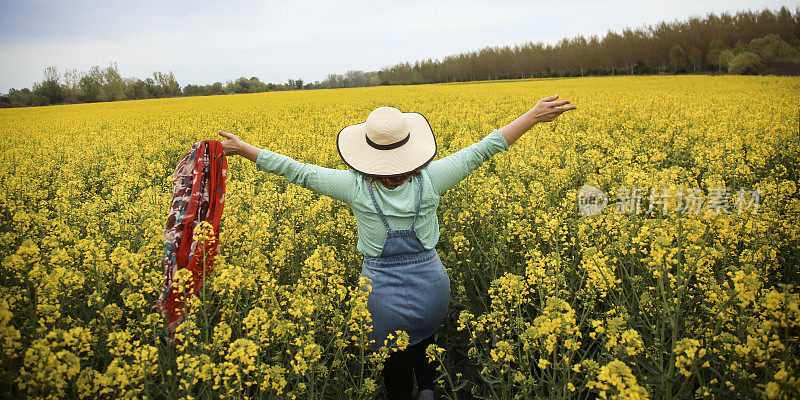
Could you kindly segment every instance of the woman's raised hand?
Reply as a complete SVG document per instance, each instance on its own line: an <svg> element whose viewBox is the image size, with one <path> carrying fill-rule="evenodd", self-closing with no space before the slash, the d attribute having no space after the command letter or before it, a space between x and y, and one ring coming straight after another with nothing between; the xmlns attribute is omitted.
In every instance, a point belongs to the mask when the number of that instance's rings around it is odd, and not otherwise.
<svg viewBox="0 0 800 400"><path fill-rule="evenodd" d="M225 155L228 156L238 155L240 150L242 141L235 135L219 130L218 132L220 136L224 137L227 140L221 141Z"/></svg>
<svg viewBox="0 0 800 400"><path fill-rule="evenodd" d="M221 142L226 156L239 155L251 161L256 162L258 156L261 149L260 149L245 142L240 139L235 135L219 130L218 133L227 140Z"/></svg>
<svg viewBox="0 0 800 400"><path fill-rule="evenodd" d="M505 126L499 129L500 133L504 136L509 146L516 142L521 136L532 128L536 124L542 122L548 122L552 121L566 111L573 110L578 107L574 105L566 105L571 102L567 100L556 101L559 95L554 95L548 97L542 98L534 107L518 118Z"/></svg>
<svg viewBox="0 0 800 400"><path fill-rule="evenodd" d="M570 100L555 101L560 96L557 94L555 95L543 98L528 112L533 120L537 123L540 122L548 122L552 121L566 111L573 110L578 107L574 105L568 105Z"/></svg>

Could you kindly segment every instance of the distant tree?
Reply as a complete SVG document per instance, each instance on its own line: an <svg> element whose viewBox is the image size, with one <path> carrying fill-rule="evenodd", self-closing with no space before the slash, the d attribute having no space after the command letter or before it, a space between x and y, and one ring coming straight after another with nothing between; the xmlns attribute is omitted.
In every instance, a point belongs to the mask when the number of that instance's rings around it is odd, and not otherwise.
<svg viewBox="0 0 800 400"><path fill-rule="evenodd" d="M243 93L244 89L238 84L238 80L236 81L227 81L225 87L224 91L229 94L234 93Z"/></svg>
<svg viewBox="0 0 800 400"><path fill-rule="evenodd" d="M59 84L60 76L55 66L49 66L44 69L43 73L44 81L51 81L57 83L55 84Z"/></svg>
<svg viewBox="0 0 800 400"><path fill-rule="evenodd" d="M145 99L151 97L151 96L147 89L145 82L140 79L131 79L127 80L126 79L125 96L128 99Z"/></svg>
<svg viewBox="0 0 800 400"><path fill-rule="evenodd" d="M198 96L206 94L205 88L202 86L191 84L187 84L189 85L184 86L182 90L183 95L186 96Z"/></svg>
<svg viewBox="0 0 800 400"><path fill-rule="evenodd" d="M97 102L106 100L103 84L104 75L98 66L93 66L88 72L83 75L79 81L79 85L81 90L81 95L80 99L84 102Z"/></svg>
<svg viewBox="0 0 800 400"><path fill-rule="evenodd" d="M743 52L749 51L749 46L745 43L741 41L737 41L735 45L733 46L733 50L734 54L739 54Z"/></svg>
<svg viewBox="0 0 800 400"><path fill-rule="evenodd" d="M686 54L683 48L679 45L675 45L669 52L669 59L674 71L679 72L684 68L686 61Z"/></svg>
<svg viewBox="0 0 800 400"><path fill-rule="evenodd" d="M169 96L179 96L181 92L181 87L175 78L173 72L170 71L166 76L166 91Z"/></svg>
<svg viewBox="0 0 800 400"><path fill-rule="evenodd" d="M21 89L17 90L18 89L11 88L8 93L5 97L8 105L12 107L20 107L34 105L33 96L29 88L25 88Z"/></svg>
<svg viewBox="0 0 800 400"><path fill-rule="evenodd" d="M338 88L343 87L343 83L344 77L341 75L333 74L329 74L323 84L326 88Z"/></svg>
<svg viewBox="0 0 800 400"><path fill-rule="evenodd" d="M44 69L43 75L44 77L43 81L34 84L33 97L38 100L36 102L42 105L53 104L57 104L63 102L63 94L61 86L59 84L60 76L55 67L50 66Z"/></svg>
<svg viewBox="0 0 800 400"><path fill-rule="evenodd" d="M235 86L234 93L246 93L250 92L250 82L247 78L243 77L239 77L235 82Z"/></svg>
<svg viewBox="0 0 800 400"><path fill-rule="evenodd" d="M721 65L719 57L721 53L724 49L724 46L720 40L715 40L710 43L709 47L709 51L706 58L706 62L710 65L714 65L717 66L717 70L721 70Z"/></svg>
<svg viewBox="0 0 800 400"><path fill-rule="evenodd" d="M254 76L250 78L249 79L249 84L250 92L252 93L256 93L263 92L267 91L267 87L265 83L261 82L259 78L258 78Z"/></svg>
<svg viewBox="0 0 800 400"><path fill-rule="evenodd" d="M780 38L785 41L791 41L793 38L797 40L797 25L800 20L800 10L797 10L795 16L793 16L790 10L786 6L782 6L776 16L776 23L775 28Z"/></svg>
<svg viewBox="0 0 800 400"><path fill-rule="evenodd" d="M80 95L80 90L79 83L81 76L77 70L78 69L69 69L64 72L64 101L68 103L78 103Z"/></svg>
<svg viewBox="0 0 800 400"><path fill-rule="evenodd" d="M348 83L348 87L358 87L365 86L366 83L365 80L364 72L360 70L350 70L345 73L345 78Z"/></svg>
<svg viewBox="0 0 800 400"><path fill-rule="evenodd" d="M602 45L604 49L604 63L609 70L610 68L612 76L617 71L625 58L625 44L622 35L609 30L603 40ZM548 48L549 52L553 52L555 51Z"/></svg>
<svg viewBox="0 0 800 400"><path fill-rule="evenodd" d="M726 49L721 52L718 58L718 62L720 66L725 68L728 69L730 63L733 59L735 56L734 52L730 49Z"/></svg>
<svg viewBox="0 0 800 400"><path fill-rule="evenodd" d="M153 79L161 89L161 96L154 96L157 97L170 97L177 96L181 94L181 89L172 72L165 73L159 72L153 72Z"/></svg>
<svg viewBox="0 0 800 400"><path fill-rule="evenodd" d="M324 87L323 83L319 81L315 81L312 83L313 82L308 82L304 84L303 88L304 90L317 89L323 89Z"/></svg>
<svg viewBox="0 0 800 400"><path fill-rule="evenodd" d="M750 52L757 54L764 65L769 66L777 63L798 62L798 51L788 43L784 41L776 34L770 34L760 38L754 39L750 42L749 48Z"/></svg>
<svg viewBox="0 0 800 400"><path fill-rule="evenodd" d="M209 94L214 95L224 94L224 90L221 82L216 82L211 85L210 84Z"/></svg>
<svg viewBox="0 0 800 400"><path fill-rule="evenodd" d="M156 82L153 78L148 77L143 81L145 89L147 93L147 97L154 97L158 98L160 97L164 97L165 94L162 86Z"/></svg>
<svg viewBox="0 0 800 400"><path fill-rule="evenodd" d="M756 68L762 64L759 56L750 52L742 52L733 57L728 64L728 71L733 74L737 74L752 73L756 72Z"/></svg>
<svg viewBox="0 0 800 400"><path fill-rule="evenodd" d="M374 72L368 72L366 75L366 85L369 86L376 86L380 84L380 77L378 72L376 71L372 71Z"/></svg>
<svg viewBox="0 0 800 400"><path fill-rule="evenodd" d="M693 70L695 72L702 66L703 60L703 55L701 51L695 47L692 47L689 52L688 55L689 62L692 64Z"/></svg>
<svg viewBox="0 0 800 400"><path fill-rule="evenodd" d="M106 68L102 70L103 78L103 89L106 97L105 101L114 101L123 100L125 97L125 83L122 77L120 76L116 62L110 62Z"/></svg>

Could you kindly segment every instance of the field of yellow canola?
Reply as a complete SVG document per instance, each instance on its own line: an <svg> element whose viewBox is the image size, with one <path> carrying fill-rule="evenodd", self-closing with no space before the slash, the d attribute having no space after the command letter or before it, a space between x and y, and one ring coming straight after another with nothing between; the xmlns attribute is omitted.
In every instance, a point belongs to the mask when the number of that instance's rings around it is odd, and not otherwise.
<svg viewBox="0 0 800 400"><path fill-rule="evenodd" d="M798 398L800 394L800 287L800 232L798 78L723 76L667 76L659 77L605 77L346 89L167 99L0 110L0 398L298 398L303 399L384 398L379 368L386 353L368 351L369 317L358 281L361 257L356 251L356 223L347 206L262 172L242 157L231 158L218 261L180 334L184 342L176 349L160 344L165 324L152 308L162 287L163 228L171 197L171 172L196 140L217 139L217 129L235 133L248 142L313 164L344 169L333 142L341 127L363 121L372 109L385 105L425 114L437 136L440 158L470 144L531 108L539 98L557 93L579 107L554 122L536 126L506 153L499 154L441 199L439 250L452 282L450 314L429 353L439 366L438 398L474 398ZM591 185L608 199L607 207L593 216L580 212L584 185ZM390 346L404 347L406 336L400 334Z"/></svg>

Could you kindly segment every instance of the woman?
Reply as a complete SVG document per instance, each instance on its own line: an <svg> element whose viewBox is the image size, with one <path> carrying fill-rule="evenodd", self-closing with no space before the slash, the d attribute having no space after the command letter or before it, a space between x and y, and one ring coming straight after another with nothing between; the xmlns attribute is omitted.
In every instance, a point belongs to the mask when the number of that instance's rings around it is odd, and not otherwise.
<svg viewBox="0 0 800 400"><path fill-rule="evenodd" d="M436 213L441 195L465 178L477 167L497 153L505 150L537 123L552 121L562 113L577 108L567 100L557 101L558 94L542 99L530 110L499 130L495 130L480 141L449 156L432 162L437 149L435 138L427 120L418 113L403 113L392 107L381 107L372 111L365 122L345 127L337 136L337 146L340 156L353 171L324 168L299 162L268 150L263 150L242 141L234 135L220 131L220 135L226 138L222 143L226 155L240 155L256 163L259 169L284 176L288 181L349 204L356 218L358 233L357 248L364 256L361 275L370 279L371 291L367 300L367 307L371 314L373 327L370 337L373 351L382 346L390 333L401 329L409 334L409 345L405 350L392 353L385 361L383 375L388 399L411 399L414 374L417 378L420 399L433 399L434 366L425 358L425 350L447 314L451 282L435 249L439 236L439 228Z"/></svg>

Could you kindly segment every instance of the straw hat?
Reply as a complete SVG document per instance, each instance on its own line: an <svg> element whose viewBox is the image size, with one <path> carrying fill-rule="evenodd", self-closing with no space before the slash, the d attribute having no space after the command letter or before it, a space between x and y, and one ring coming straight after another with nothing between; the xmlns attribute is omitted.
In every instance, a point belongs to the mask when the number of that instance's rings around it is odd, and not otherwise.
<svg viewBox="0 0 800 400"><path fill-rule="evenodd" d="M348 126L341 130L337 137L337 149L344 162L352 169L363 174L381 177L399 176L413 171L425 165L433 159L437 150L437 145L431 128L426 118L418 113L404 112L392 107L379 107L370 113L366 122Z"/></svg>

